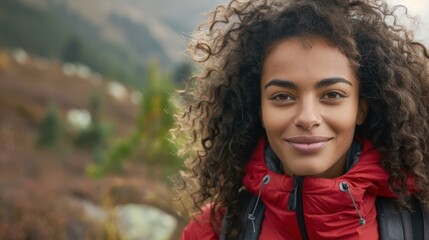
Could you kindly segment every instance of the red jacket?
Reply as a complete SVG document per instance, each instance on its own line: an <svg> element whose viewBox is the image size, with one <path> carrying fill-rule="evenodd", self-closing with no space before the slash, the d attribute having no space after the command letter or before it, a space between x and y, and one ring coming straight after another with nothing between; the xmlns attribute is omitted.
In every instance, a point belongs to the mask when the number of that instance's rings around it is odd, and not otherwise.
<svg viewBox="0 0 429 240"><path fill-rule="evenodd" d="M322 178L304 177L302 186L304 217L306 229L309 239L362 239L367 240L378 239L375 200L377 196L395 197L387 185L388 179L388 173L380 166L380 154L369 141L364 141L360 159L348 172L341 176L333 179ZM263 177L269 174L270 182L262 187L261 198L266 207L264 219L259 239L273 240L278 239L302 239L297 221L296 211L288 210L288 202L293 186L293 178L289 176L275 173L269 170L265 165L264 150L266 141L260 141L245 169L246 173L242 183L251 194L258 195ZM220 239L209 220L209 211L205 210L203 214L197 217L197 221L191 221L184 231L181 240L211 240ZM346 182L350 187L350 192L356 204L358 210L354 207L350 193L340 190L340 184ZM361 226L358 211L365 220L365 224Z"/></svg>

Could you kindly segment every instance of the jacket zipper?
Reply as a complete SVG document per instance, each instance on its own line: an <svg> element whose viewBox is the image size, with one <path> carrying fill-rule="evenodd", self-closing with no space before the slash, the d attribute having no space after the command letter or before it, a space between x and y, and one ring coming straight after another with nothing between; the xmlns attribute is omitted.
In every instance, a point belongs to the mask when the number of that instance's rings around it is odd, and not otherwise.
<svg viewBox="0 0 429 240"><path fill-rule="evenodd" d="M288 209L294 211L296 211L297 220L300 232L303 240L309 240L308 235L306 229L304 217L303 205L302 186L304 179L302 176L294 176L293 179L293 188L290 194L290 196L288 204Z"/></svg>

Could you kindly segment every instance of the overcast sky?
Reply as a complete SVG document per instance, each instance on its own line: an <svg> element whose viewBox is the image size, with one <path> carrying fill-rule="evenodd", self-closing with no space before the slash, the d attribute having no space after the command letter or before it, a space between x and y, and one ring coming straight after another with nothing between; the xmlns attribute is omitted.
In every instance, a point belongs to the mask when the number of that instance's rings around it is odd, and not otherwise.
<svg viewBox="0 0 429 240"><path fill-rule="evenodd" d="M416 34L417 41L418 40L422 41L427 45L425 46L429 46L429 1L427 0L390 0L391 3L396 4L400 4L405 5L408 9L410 14L418 17L420 20L418 31Z"/></svg>
<svg viewBox="0 0 429 240"><path fill-rule="evenodd" d="M429 0L386 0L393 4L398 4L405 5L408 9L410 14L416 16L421 20L418 26L418 31L416 35L417 40L423 41L429 47ZM209 9L216 5L220 3L225 3L229 0L188 0L188 1L197 3Z"/></svg>

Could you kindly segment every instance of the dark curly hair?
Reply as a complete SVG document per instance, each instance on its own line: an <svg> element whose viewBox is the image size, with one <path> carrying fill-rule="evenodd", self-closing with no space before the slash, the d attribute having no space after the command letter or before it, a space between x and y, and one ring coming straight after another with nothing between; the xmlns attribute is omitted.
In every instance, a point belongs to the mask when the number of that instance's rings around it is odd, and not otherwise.
<svg viewBox="0 0 429 240"><path fill-rule="evenodd" d="M192 39L189 50L203 71L188 80L185 90L178 92L175 99L180 113L176 116L177 128L172 132L176 140L182 143L181 152L189 172L183 172L181 180L183 189L191 195L193 210L200 210L203 205L211 203L212 216L216 216L223 209L227 209L231 225L225 232L234 240L240 230L239 215L241 210L238 195L244 175L244 167L259 138L265 135L260 118L260 77L265 57L276 43L289 37L317 35L327 39L348 57L360 81L360 97L367 100L369 107L366 122L355 131L373 142L381 152L383 165L390 175L389 186L398 193L397 203L407 208L409 197L406 190L406 179L411 175L420 191L415 195L424 205L429 206L429 190L428 185L429 165L429 87L428 52L424 45L414 40L413 33L405 27L397 23L397 8L407 10L402 5L391 9L384 1L374 0L233 0L226 6L220 4L212 14L209 21L198 29Z"/></svg>

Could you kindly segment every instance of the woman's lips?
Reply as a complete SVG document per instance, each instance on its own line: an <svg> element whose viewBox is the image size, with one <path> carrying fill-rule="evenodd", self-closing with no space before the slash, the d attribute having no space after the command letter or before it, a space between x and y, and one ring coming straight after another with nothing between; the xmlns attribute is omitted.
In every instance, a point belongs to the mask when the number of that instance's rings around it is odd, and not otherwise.
<svg viewBox="0 0 429 240"><path fill-rule="evenodd" d="M323 148L323 147L332 139L328 137L314 136L296 136L298 137L285 138L286 142L288 142L293 149L299 152L306 153L313 153L317 152Z"/></svg>

